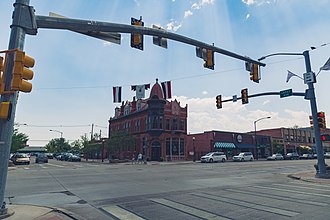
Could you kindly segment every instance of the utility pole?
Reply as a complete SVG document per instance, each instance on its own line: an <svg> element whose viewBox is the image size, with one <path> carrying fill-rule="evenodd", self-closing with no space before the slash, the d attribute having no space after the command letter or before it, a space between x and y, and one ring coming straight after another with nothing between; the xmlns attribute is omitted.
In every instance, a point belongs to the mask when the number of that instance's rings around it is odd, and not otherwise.
<svg viewBox="0 0 330 220"><path fill-rule="evenodd" d="M93 122L92 124L91 133L91 142L93 139L93 134L94 130L93 132L94 126Z"/></svg>
<svg viewBox="0 0 330 220"><path fill-rule="evenodd" d="M8 165L10 150L12 139L14 122L17 102L18 93L17 91L1 95L1 102L11 102L11 109L8 120L1 120L0 123L0 183L0 217L8 214L8 212L4 198L7 177L8 171ZM30 0L17 0L14 4L14 10L12 18L11 32L8 49L10 50L18 48L23 51L26 32L24 27L20 25L22 21L22 16L21 12L29 6ZM6 69L4 73L5 85L5 91L11 91L11 86L14 58L14 53L9 53L8 58L6 65Z"/></svg>

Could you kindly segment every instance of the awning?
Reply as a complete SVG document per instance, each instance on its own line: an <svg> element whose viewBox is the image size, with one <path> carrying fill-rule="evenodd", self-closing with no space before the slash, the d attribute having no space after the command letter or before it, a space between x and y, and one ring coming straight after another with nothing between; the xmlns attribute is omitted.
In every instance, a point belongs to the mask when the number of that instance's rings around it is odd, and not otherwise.
<svg viewBox="0 0 330 220"><path fill-rule="evenodd" d="M215 142L214 144L214 148L236 148L235 144L233 143L219 142Z"/></svg>
<svg viewBox="0 0 330 220"><path fill-rule="evenodd" d="M255 145L251 144L236 144L236 147L241 149L246 148L252 149L255 148Z"/></svg>

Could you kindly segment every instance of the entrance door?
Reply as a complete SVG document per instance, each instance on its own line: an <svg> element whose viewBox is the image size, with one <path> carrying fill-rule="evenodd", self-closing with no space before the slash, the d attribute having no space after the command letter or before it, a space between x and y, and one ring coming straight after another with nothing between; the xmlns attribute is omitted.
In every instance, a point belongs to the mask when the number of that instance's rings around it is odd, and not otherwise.
<svg viewBox="0 0 330 220"><path fill-rule="evenodd" d="M154 141L152 144L151 153L151 160L154 161L159 161L161 157L161 146L159 142L158 141Z"/></svg>

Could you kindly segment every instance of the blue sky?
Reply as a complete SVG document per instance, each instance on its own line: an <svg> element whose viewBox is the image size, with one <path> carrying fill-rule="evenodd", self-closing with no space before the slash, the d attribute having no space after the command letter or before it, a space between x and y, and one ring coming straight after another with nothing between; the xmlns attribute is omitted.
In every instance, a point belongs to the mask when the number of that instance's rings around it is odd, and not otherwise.
<svg viewBox="0 0 330 220"><path fill-rule="evenodd" d="M121 45L116 45L65 30L55 30L39 29L36 36L25 36L25 52L37 60L34 68L33 91L29 94L20 93L15 121L29 126L20 125L19 130L30 137L29 145L43 145L53 138L59 137L59 133L48 131L51 129L63 132L63 136L71 142L86 134L90 135L92 122L96 125L94 131L107 137L108 119L114 115L114 108L119 105L112 102L112 86L123 86L123 100L131 100L135 93L129 89L131 85L149 83L154 84L156 77L161 81L171 80L173 98L178 100L182 106L188 105L188 132L195 133L210 130L220 130L244 132L254 130L253 122L262 117L271 116L271 119L258 122L257 129L262 129L278 127L309 126L310 103L300 97L290 97L281 99L277 96L266 96L250 99L248 105L242 105L240 101L233 103L223 103L223 108L219 110L215 108L215 96L221 94L224 100L236 95L240 96L241 89L248 88L250 94L282 90L292 88L294 92L304 92L307 87L300 78L294 77L286 84L287 69L300 76L306 71L302 57L289 56L283 57L278 56L264 60L267 66L261 69L262 77L259 84L250 81L249 73L245 71L244 62L219 54L215 54L215 70L204 69L202 59L195 57L195 47L172 41L168 41L168 49L164 49L152 44L152 37L144 36L144 51L130 48L130 34L122 34ZM150 27L154 24L160 25L169 31L205 42L230 51L256 59L265 55L278 52L302 52L314 45L317 49L310 52L313 71L317 72L330 56L330 28L330 3L326 0L313 1L309 0L187 0L101 0L97 1L77 0L31 0L30 5L34 6L37 15L47 15L51 11L71 18L130 24L130 18L142 16L146 27ZM1 49L7 49L9 38L13 0L2 0L0 4L0 27L1 31L0 40ZM325 111L327 120L329 107L328 94L329 71L322 71L318 77L315 89L319 111ZM150 90L145 93L148 97Z"/></svg>

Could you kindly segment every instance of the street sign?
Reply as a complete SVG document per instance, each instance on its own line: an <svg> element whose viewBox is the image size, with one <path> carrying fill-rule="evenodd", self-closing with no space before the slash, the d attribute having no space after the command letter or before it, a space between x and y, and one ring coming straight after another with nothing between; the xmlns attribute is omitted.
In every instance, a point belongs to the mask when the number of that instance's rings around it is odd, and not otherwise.
<svg viewBox="0 0 330 220"><path fill-rule="evenodd" d="M292 89L286 89L288 90L284 90L280 91L280 98L291 96L292 96Z"/></svg>
<svg viewBox="0 0 330 220"><path fill-rule="evenodd" d="M304 83L306 84L310 83L314 83L316 82L316 78L314 73L312 72L308 72L303 74L304 78Z"/></svg>
<svg viewBox="0 0 330 220"><path fill-rule="evenodd" d="M233 102L237 102L237 95L233 95L233 99L232 97L233 101Z"/></svg>

